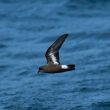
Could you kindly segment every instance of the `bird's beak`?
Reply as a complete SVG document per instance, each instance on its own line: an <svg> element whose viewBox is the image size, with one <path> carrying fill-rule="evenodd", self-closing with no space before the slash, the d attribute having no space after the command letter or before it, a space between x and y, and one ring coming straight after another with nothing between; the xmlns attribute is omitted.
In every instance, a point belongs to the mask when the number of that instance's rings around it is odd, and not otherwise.
<svg viewBox="0 0 110 110"><path fill-rule="evenodd" d="M39 74L40 73L39 69L37 73Z"/></svg>

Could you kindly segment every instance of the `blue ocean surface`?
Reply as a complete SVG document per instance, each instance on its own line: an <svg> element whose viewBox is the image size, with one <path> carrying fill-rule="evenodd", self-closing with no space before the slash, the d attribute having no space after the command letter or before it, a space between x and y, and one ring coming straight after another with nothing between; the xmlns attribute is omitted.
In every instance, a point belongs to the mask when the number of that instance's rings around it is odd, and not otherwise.
<svg viewBox="0 0 110 110"><path fill-rule="evenodd" d="M0 110L110 110L110 0L46 0L0 0ZM46 64L45 53L47 49L58 37L65 33L69 33L69 37L67 38L60 51L60 59L62 64L76 64L76 70L57 74L37 74L39 66Z"/></svg>

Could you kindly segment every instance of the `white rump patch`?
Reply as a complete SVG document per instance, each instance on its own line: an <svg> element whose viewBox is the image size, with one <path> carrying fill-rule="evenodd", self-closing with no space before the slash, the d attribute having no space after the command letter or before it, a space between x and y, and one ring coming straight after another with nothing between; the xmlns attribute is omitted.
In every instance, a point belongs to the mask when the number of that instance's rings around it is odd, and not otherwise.
<svg viewBox="0 0 110 110"><path fill-rule="evenodd" d="M61 65L61 68L64 69L68 69L68 66L66 65Z"/></svg>
<svg viewBox="0 0 110 110"><path fill-rule="evenodd" d="M57 60L53 53L48 54L50 55L54 64L59 64L57 61Z"/></svg>

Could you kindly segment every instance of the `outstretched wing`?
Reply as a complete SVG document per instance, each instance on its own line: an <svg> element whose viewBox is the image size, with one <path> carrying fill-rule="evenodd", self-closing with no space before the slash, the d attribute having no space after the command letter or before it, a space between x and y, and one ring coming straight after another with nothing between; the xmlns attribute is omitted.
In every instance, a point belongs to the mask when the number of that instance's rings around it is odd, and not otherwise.
<svg viewBox="0 0 110 110"><path fill-rule="evenodd" d="M64 34L62 35L50 46L47 50L45 55L47 60L47 63L50 64L60 64L59 57L59 50L66 38L67 38L68 34Z"/></svg>

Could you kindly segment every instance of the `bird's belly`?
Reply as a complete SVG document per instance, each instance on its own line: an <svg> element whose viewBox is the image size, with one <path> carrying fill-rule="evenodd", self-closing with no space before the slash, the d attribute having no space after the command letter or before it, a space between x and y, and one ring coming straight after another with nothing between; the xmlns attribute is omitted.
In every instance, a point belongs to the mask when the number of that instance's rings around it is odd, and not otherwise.
<svg viewBox="0 0 110 110"><path fill-rule="evenodd" d="M59 65L48 65L47 67L46 65L45 72L50 73L54 73L62 71L61 70L61 66Z"/></svg>

